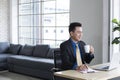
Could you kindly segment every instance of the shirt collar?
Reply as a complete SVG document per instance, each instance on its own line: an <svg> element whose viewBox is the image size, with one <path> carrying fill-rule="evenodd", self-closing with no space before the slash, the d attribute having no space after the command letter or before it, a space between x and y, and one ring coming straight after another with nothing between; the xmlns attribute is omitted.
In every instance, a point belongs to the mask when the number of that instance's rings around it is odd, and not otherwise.
<svg viewBox="0 0 120 80"><path fill-rule="evenodd" d="M71 41L75 43L75 44L79 43L71 38Z"/></svg>
<svg viewBox="0 0 120 80"><path fill-rule="evenodd" d="M77 42L72 39L70 39L72 43L73 46L76 46Z"/></svg>

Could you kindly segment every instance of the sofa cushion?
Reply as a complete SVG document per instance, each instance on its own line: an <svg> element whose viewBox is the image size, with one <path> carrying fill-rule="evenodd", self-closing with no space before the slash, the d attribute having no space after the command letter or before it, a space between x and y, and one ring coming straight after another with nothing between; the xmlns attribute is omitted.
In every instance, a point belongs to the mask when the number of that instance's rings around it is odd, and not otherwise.
<svg viewBox="0 0 120 80"><path fill-rule="evenodd" d="M50 48L47 54L47 58L53 59L53 57L54 49L52 49Z"/></svg>
<svg viewBox="0 0 120 80"><path fill-rule="evenodd" d="M37 45L36 44L35 49L33 53L33 56L38 57L44 57L42 58L46 57L47 54L50 48L49 45Z"/></svg>
<svg viewBox="0 0 120 80"><path fill-rule="evenodd" d="M30 56L18 55L14 55L16 56L12 56L8 58L8 63L11 64L18 65L19 66L23 66L29 68L34 69L38 70L37 69L41 70L45 70L46 71L51 70L54 66L54 60L52 59L41 58L37 57Z"/></svg>
<svg viewBox="0 0 120 80"><path fill-rule="evenodd" d="M49 58L53 59L54 57L54 53L55 51L59 51L60 53L60 48L50 48L48 53L47 54L47 58Z"/></svg>
<svg viewBox="0 0 120 80"><path fill-rule="evenodd" d="M21 50L19 54L22 55L31 56L33 52L35 46L29 45L25 45Z"/></svg>
<svg viewBox="0 0 120 80"><path fill-rule="evenodd" d="M9 42L0 42L0 53L7 52L8 49L10 45Z"/></svg>
<svg viewBox="0 0 120 80"><path fill-rule="evenodd" d="M8 52L14 54L18 54L19 51L22 46L23 45L17 44L10 44L10 48L9 46Z"/></svg>

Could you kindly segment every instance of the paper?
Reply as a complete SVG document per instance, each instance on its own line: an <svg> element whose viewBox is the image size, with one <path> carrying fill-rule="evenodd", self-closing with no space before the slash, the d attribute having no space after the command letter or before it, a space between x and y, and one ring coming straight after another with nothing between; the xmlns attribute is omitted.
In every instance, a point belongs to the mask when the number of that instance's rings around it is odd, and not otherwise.
<svg viewBox="0 0 120 80"><path fill-rule="evenodd" d="M87 68L89 69L82 71L79 72L84 73L94 73L99 71L93 69L89 67Z"/></svg>

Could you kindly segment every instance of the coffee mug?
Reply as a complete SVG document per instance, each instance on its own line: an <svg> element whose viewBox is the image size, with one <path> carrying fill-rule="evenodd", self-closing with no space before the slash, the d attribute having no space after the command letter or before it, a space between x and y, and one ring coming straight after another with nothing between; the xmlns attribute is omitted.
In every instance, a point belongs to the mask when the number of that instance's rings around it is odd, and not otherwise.
<svg viewBox="0 0 120 80"><path fill-rule="evenodd" d="M89 53L90 51L90 45L86 45L84 46L85 52L85 53Z"/></svg>

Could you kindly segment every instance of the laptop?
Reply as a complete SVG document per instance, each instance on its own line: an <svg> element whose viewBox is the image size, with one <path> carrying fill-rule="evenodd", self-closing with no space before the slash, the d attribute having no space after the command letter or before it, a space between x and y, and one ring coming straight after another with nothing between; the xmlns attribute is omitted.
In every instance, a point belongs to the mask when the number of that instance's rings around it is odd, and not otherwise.
<svg viewBox="0 0 120 80"><path fill-rule="evenodd" d="M102 70L106 71L114 69L118 67L119 66L120 56L119 58L120 53L114 53L112 56L112 58L109 64L105 65L100 65L93 68L93 69L98 70Z"/></svg>

